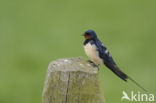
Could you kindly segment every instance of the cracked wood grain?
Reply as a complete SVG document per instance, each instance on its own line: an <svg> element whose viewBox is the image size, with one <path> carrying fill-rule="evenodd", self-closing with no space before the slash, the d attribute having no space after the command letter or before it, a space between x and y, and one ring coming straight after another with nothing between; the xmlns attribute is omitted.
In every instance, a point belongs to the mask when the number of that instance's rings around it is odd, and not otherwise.
<svg viewBox="0 0 156 103"><path fill-rule="evenodd" d="M93 65L86 60L82 58L78 57L79 58L71 58L59 59L50 63L48 69L44 87L43 92L42 99L42 103L104 103L103 97L101 91L99 83L98 70L98 68L94 65Z"/></svg>
<svg viewBox="0 0 156 103"><path fill-rule="evenodd" d="M70 80L70 72L69 72L67 84L67 85L66 89L67 87L66 92L66 97L65 95L66 99L65 97L65 103L67 103L68 95L69 86Z"/></svg>

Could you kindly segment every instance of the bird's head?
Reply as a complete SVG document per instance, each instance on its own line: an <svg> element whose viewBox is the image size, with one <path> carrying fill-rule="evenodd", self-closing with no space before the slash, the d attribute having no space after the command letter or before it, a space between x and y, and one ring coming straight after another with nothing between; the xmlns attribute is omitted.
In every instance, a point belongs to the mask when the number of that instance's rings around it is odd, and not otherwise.
<svg viewBox="0 0 156 103"><path fill-rule="evenodd" d="M92 39L96 39L97 38L96 34L93 30L89 30L87 31L82 35L84 36L86 40Z"/></svg>

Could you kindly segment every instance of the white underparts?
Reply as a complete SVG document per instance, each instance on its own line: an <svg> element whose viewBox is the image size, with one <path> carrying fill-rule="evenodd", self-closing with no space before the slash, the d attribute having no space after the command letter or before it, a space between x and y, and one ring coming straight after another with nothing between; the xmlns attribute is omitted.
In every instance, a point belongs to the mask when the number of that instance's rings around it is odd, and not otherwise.
<svg viewBox="0 0 156 103"><path fill-rule="evenodd" d="M94 44L92 45L89 43L87 43L84 47L84 49L86 53L86 54L91 60L92 61L96 64L103 64L103 60L99 57L99 52L97 50L96 46Z"/></svg>

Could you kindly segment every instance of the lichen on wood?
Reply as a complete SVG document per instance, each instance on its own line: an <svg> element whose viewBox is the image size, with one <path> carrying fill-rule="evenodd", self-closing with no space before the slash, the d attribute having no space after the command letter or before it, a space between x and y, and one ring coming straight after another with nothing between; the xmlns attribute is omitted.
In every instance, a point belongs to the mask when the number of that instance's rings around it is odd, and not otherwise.
<svg viewBox="0 0 156 103"><path fill-rule="evenodd" d="M104 103L103 98L101 94L99 83L98 71L98 67L94 65L93 65L84 59L79 57L77 58L73 58L59 59L50 63L48 68L47 75L44 87L42 99L42 103Z"/></svg>

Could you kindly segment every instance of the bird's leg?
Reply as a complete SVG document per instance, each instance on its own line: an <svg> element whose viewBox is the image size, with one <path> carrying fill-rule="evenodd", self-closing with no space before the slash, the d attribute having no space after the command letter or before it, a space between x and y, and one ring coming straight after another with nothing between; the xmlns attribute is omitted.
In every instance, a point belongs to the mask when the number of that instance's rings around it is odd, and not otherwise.
<svg viewBox="0 0 156 103"><path fill-rule="evenodd" d="M88 60L89 63L93 63L94 65L94 62L90 60Z"/></svg>
<svg viewBox="0 0 156 103"><path fill-rule="evenodd" d="M99 68L99 63L97 66L93 61L89 60L87 61L93 66ZM99 70L99 69L98 68L98 70Z"/></svg>

